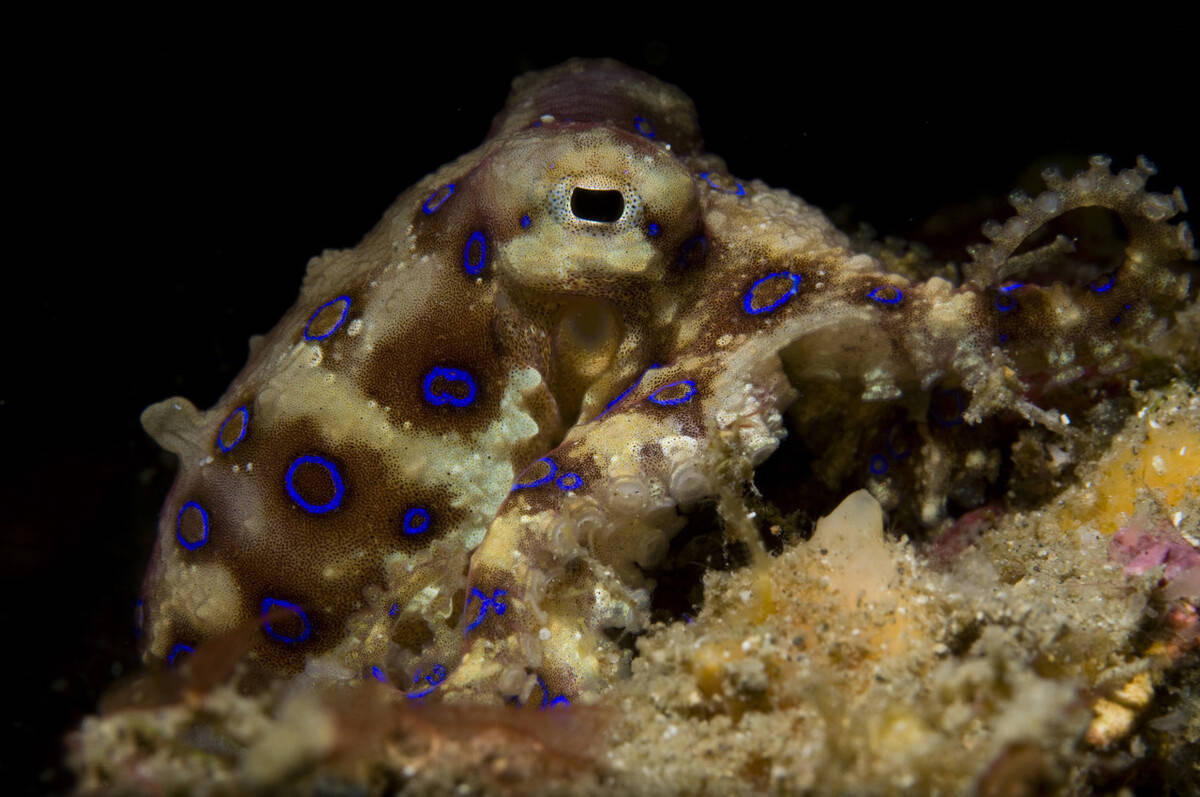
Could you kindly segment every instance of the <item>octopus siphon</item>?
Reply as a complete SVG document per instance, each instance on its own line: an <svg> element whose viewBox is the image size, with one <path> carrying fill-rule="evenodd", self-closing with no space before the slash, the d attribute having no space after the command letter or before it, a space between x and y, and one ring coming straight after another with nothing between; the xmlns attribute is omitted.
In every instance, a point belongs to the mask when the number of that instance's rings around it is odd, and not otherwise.
<svg viewBox="0 0 1200 797"><path fill-rule="evenodd" d="M1012 196L1015 216L987 226L966 262L947 271L861 243L795 195L729 174L721 159L703 150L693 104L678 89L613 61L574 61L520 78L483 144L405 191L355 249L325 252L309 262L298 300L271 332L252 341L249 361L217 404L205 412L176 396L147 408L142 425L181 465L163 511L138 610L145 661L173 664L206 640L259 621L251 659L280 677L377 678L410 695L549 704L593 701L631 667L629 637L645 630L654 616L656 576L688 523L715 523L728 538L757 543L770 519L755 512L756 475L774 454L804 458L793 502L866 488L901 527L933 529L1003 493L1021 471L1006 452L1025 429L1062 442L1100 387L1137 378L1176 311L1193 303L1188 270L1196 255L1189 228L1170 219L1186 209L1182 193L1148 193L1149 161L1115 173L1100 155L1073 178L1048 169L1042 194ZM1123 252L1098 263L1076 256L1072 239L1046 233L1067 213L1096 206L1116 215L1128 234Z"/></svg>

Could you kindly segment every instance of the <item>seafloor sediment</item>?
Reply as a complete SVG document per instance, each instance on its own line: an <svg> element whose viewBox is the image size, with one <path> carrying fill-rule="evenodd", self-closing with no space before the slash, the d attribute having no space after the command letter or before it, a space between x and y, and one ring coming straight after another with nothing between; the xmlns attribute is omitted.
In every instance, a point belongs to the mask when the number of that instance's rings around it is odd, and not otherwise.
<svg viewBox="0 0 1200 797"><path fill-rule="evenodd" d="M1180 376L1161 387L1122 398L1129 414L1114 434L1100 423L1078 429L1079 449L1098 452L1092 461L1076 463L1070 487L1020 512L993 506L968 514L933 540L910 542L901 529L884 529L880 507L865 491L852 494L805 539L791 539L777 556L753 551L747 566L705 575L703 607L697 617L659 625L637 640L631 673L594 705L508 707L415 703L398 690L372 681L317 686L305 677L264 685L239 657L237 639L210 646L179 671L152 675L118 690L100 715L87 719L68 741L81 793L514 794L978 794L1195 792L1200 744L1197 599L1200 593L1200 395ZM1043 452L1047 473L1065 466L1062 450Z"/></svg>

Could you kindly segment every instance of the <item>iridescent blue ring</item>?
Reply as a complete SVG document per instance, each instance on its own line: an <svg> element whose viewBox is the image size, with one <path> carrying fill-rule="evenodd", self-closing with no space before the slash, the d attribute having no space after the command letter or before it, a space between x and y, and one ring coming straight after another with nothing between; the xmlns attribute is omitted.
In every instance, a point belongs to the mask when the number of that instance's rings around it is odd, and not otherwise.
<svg viewBox="0 0 1200 797"><path fill-rule="evenodd" d="M903 293L899 288L893 285L888 284L875 287L868 294L868 298L882 304L895 305L900 303L903 298ZM893 296L885 296L881 292L889 289L894 292Z"/></svg>
<svg viewBox="0 0 1200 797"><path fill-rule="evenodd" d="M548 468L546 475L542 477L529 482L518 482L514 484L512 490L539 487L551 481L557 473L558 467L554 461L548 457L544 457L537 460L529 466L526 470L533 467L538 462L543 462L547 464Z"/></svg>
<svg viewBox="0 0 1200 797"><path fill-rule="evenodd" d="M405 534L412 535L420 534L428 529L430 522L430 516L428 511L421 507L413 507L408 510L405 515L402 524L403 530Z"/></svg>
<svg viewBox="0 0 1200 797"><path fill-rule="evenodd" d="M194 501L187 501L181 508L177 516L176 529L176 536L180 543L188 550L195 550L201 547L207 543L209 539L210 524L208 514L201 505ZM203 529L203 535L198 541L192 542L188 540L183 536L181 528L183 515L190 508L194 508L200 513Z"/></svg>
<svg viewBox="0 0 1200 797"><path fill-rule="evenodd" d="M271 609L278 607L293 612L302 623L302 631L296 636L290 637L276 631L270 623L263 623L263 629L270 637L287 644L295 644L305 641L311 636L313 625L300 605L283 600L269 597L263 600L261 616L265 618Z"/></svg>
<svg viewBox="0 0 1200 797"><path fill-rule="evenodd" d="M565 491L575 490L579 488L583 485L583 480L577 473L569 472L558 477L555 482L556 486Z"/></svg>
<svg viewBox="0 0 1200 797"><path fill-rule="evenodd" d="M475 381L467 371L459 369L436 366L425 375L423 382L423 390L426 401L433 406L442 406L448 404L457 407L467 407L476 399L477 389ZM460 382L466 385L467 393L466 397L460 398L448 392L435 392L434 387L435 382L439 377L448 382Z"/></svg>
<svg viewBox="0 0 1200 797"><path fill-rule="evenodd" d="M174 666L179 657L194 652L194 647L183 643L176 643L173 647L167 659L168 665Z"/></svg>
<svg viewBox="0 0 1200 797"><path fill-rule="evenodd" d="M470 236L464 250L463 260L465 269L467 273L474 276L481 272L486 262L487 244L485 237L482 231L475 231ZM471 252L473 244L478 244L478 248L479 255L476 263L472 265L471 258Z"/></svg>
<svg viewBox="0 0 1200 797"><path fill-rule="evenodd" d="M889 465L887 459L882 455L876 454L871 456L869 463L870 472L876 475L881 475L887 472Z"/></svg>
<svg viewBox="0 0 1200 797"><path fill-rule="evenodd" d="M222 423L219 429L217 437L217 443L220 450L225 453L229 452L243 440L248 430L248 410L244 405L234 410ZM236 416L240 416L242 425L235 440L227 446L223 441L224 432L228 423Z"/></svg>
<svg viewBox="0 0 1200 797"><path fill-rule="evenodd" d="M656 134L654 127L641 115L634 116L634 126L637 132L650 139L654 139Z"/></svg>
<svg viewBox="0 0 1200 797"><path fill-rule="evenodd" d="M743 184L735 180L736 190L731 190L723 188L717 185L711 180L709 176L712 172L703 172L699 175L712 189L722 193L738 196L745 196L746 193Z"/></svg>
<svg viewBox="0 0 1200 797"><path fill-rule="evenodd" d="M893 442L894 431L901 425L898 422L889 429L887 437L887 443L888 451L892 458L898 462L908 457L912 452L911 446L900 452L896 452Z"/></svg>
<svg viewBox="0 0 1200 797"><path fill-rule="evenodd" d="M531 217L527 214L521 216L520 223L522 228L529 228L531 224Z"/></svg>
<svg viewBox="0 0 1200 797"><path fill-rule="evenodd" d="M422 211L427 215L432 214L438 210L453 194L456 188L455 184L446 184L436 190L426 199L422 205ZM439 196L444 191L445 195Z"/></svg>
<svg viewBox="0 0 1200 797"><path fill-rule="evenodd" d="M1024 283L1013 283L1008 285L999 287L999 292L995 298L993 303L995 308L1001 312L1007 312L1017 308L1017 303L1015 298L1008 295L1012 291L1024 286Z"/></svg>
<svg viewBox="0 0 1200 797"><path fill-rule="evenodd" d="M795 296L801 283L801 275L786 271L781 271L766 275L755 282L745 294L743 305L746 313L753 315L772 312L777 309ZM758 287L769 280L784 277L791 279L791 286L777 299L773 302L760 308L754 309L753 304L754 295Z"/></svg>
<svg viewBox="0 0 1200 797"><path fill-rule="evenodd" d="M317 341L326 339L335 333L343 324L347 316L351 301L348 296L343 295L323 304L317 308L309 319L305 327L303 334L304 339L310 341ZM324 309L339 302L344 302L342 309L341 315L337 322L325 333L318 335L311 335L311 326Z"/></svg>
<svg viewBox="0 0 1200 797"><path fill-rule="evenodd" d="M387 683L387 677L383 670L378 666L371 666L371 675L377 680L382 683Z"/></svg>
<svg viewBox="0 0 1200 797"><path fill-rule="evenodd" d="M1089 286L1095 293L1104 293L1111 290L1115 283L1116 272L1113 271L1089 284ZM1101 282L1102 278L1105 281Z"/></svg>
<svg viewBox="0 0 1200 797"><path fill-rule="evenodd" d="M559 695L551 699L549 691L540 674L537 678L537 682L542 691L542 699L540 707L542 710L557 705L570 705L569 699L563 695Z"/></svg>
<svg viewBox="0 0 1200 797"><path fill-rule="evenodd" d="M345 488L342 478L335 464L326 458L316 455L303 455L296 458L290 465L285 478L285 485L292 499L305 511L311 514L323 514L338 508L344 496ZM312 504L305 500L299 493L294 484L294 475L297 469L303 464L313 464L324 468L331 478L334 488L334 496L324 504Z"/></svg>
<svg viewBox="0 0 1200 797"><path fill-rule="evenodd" d="M648 371L662 367L656 363L649 366L632 384L616 397L609 402L606 407L593 421L597 421L604 417L612 408L626 397L635 389L636 389Z"/></svg>
<svg viewBox="0 0 1200 797"><path fill-rule="evenodd" d="M649 236L654 237L658 235L660 231L660 227L657 223L651 222L648 226L647 231Z"/></svg>
<svg viewBox="0 0 1200 797"><path fill-rule="evenodd" d="M405 696L411 699L417 699L425 696L432 692L440 683L444 681L446 674L446 670L443 665L437 664L432 669L429 675L425 676L424 681L430 685L428 688L416 693L407 693ZM418 683L422 680L420 671L418 671L413 682Z"/></svg>
<svg viewBox="0 0 1200 797"><path fill-rule="evenodd" d="M956 411L955 415L949 418L945 418L940 415L933 404L931 402L929 411L931 416L938 425L945 428L961 425L964 421L962 415L964 408L962 391L957 388L948 388L937 392L936 396L941 396L950 395L954 397L956 406Z"/></svg>
<svg viewBox="0 0 1200 797"><path fill-rule="evenodd" d="M689 379L684 379L662 386L646 398L650 402L660 406L675 406L691 400L697 392L697 389L694 381ZM659 398L658 395L672 388L681 385L685 386L685 391L683 395L675 398Z"/></svg>
<svg viewBox="0 0 1200 797"><path fill-rule="evenodd" d="M677 264L683 266L688 265L687 261L693 250L698 246L700 247L700 257L703 258L707 255L708 242L706 237L702 235L698 235L689 239L684 243L677 260Z"/></svg>

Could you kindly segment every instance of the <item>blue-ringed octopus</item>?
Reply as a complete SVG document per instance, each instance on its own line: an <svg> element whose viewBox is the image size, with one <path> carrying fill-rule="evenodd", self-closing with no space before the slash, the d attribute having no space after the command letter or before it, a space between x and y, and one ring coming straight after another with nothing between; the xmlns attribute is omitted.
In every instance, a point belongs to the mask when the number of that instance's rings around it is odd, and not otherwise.
<svg viewBox="0 0 1200 797"><path fill-rule="evenodd" d="M484 144L407 189L357 247L312 258L297 301L271 332L252 341L250 360L217 404L203 413L178 396L148 407L144 428L181 462L165 505L139 607L144 657L173 664L202 642L259 619L252 659L279 675L380 679L411 695L550 703L593 700L628 669L631 653L621 637L644 630L651 619L655 573L691 516L708 506L731 537L752 540L764 523L747 501L756 495L755 473L791 434L809 459L799 489L838 494L865 485L896 520L935 528L953 508L978 506L1011 475L999 441L1014 419L1066 436L1072 410L1106 379L1127 379L1191 294L1186 262L1197 257L1187 225L1169 221L1186 207L1181 193L1147 193L1148 161L1115 173L1101 156L1072 178L1050 169L1038 196L1014 195L1015 216L989 226L961 269L936 272L852 240L817 209L787 192L730 174L721 159L703 151L693 104L678 89L613 61L575 60L519 79ZM1120 217L1128 244L1113 264L1071 263L1072 240L1037 238L1063 215L1084 207L1103 207Z"/></svg>

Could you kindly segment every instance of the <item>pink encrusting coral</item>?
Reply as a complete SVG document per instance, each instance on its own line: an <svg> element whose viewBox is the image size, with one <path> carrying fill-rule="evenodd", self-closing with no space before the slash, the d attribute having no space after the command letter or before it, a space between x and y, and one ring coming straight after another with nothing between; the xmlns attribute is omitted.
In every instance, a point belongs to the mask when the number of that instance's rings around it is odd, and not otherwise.
<svg viewBox="0 0 1200 797"><path fill-rule="evenodd" d="M1170 598L1181 597L1200 597L1200 551L1169 524L1161 524L1148 528L1138 522L1123 527L1114 534L1109 545L1109 556L1122 565L1126 574L1141 575L1155 568L1161 567L1164 584L1164 594Z"/></svg>

